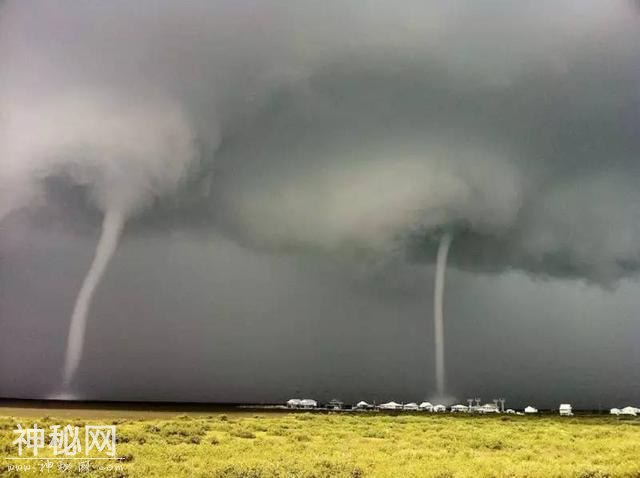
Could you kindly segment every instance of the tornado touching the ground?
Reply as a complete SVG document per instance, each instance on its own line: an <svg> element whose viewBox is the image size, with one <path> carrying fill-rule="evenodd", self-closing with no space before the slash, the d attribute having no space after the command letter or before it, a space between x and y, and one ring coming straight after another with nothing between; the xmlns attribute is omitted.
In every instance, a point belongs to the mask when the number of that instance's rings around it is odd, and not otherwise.
<svg viewBox="0 0 640 478"><path fill-rule="evenodd" d="M69 328L63 376L66 386L70 383L75 375L82 356L88 313L93 297L107 266L114 253L124 226L125 218L120 210L108 209L104 215L101 234L92 263L80 289L74 307Z"/></svg>
<svg viewBox="0 0 640 478"><path fill-rule="evenodd" d="M444 346L444 328L443 305L447 259L452 239L451 234L446 233L441 237L437 253L436 272L434 295L434 325L435 347L435 368L437 395L443 398L445 391L445 369Z"/></svg>

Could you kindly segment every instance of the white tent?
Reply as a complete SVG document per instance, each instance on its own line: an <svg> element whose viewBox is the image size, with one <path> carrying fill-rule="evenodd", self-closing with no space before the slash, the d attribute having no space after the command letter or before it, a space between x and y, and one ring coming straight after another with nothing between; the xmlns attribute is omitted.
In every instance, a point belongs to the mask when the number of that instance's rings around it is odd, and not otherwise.
<svg viewBox="0 0 640 478"><path fill-rule="evenodd" d="M639 409L629 406L628 407L625 407L619 411L621 415L626 415L637 416Z"/></svg>
<svg viewBox="0 0 640 478"><path fill-rule="evenodd" d="M301 400L299 399L291 399L286 402L287 406L293 408L300 407L301 405Z"/></svg>
<svg viewBox="0 0 640 478"><path fill-rule="evenodd" d="M538 409L534 407L530 406L528 406L524 409L524 413L529 414L533 414L538 413Z"/></svg>
<svg viewBox="0 0 640 478"><path fill-rule="evenodd" d="M433 411L433 405L429 402L425 402L427 401L423 402L419 405L420 410L432 412L430 411Z"/></svg>
<svg viewBox="0 0 640 478"><path fill-rule="evenodd" d="M410 402L410 403L405 404L403 408L408 411L415 411L419 410L418 404L414 402Z"/></svg>
<svg viewBox="0 0 640 478"><path fill-rule="evenodd" d="M561 404L559 408L559 412L561 416L571 416L573 415L572 410L572 406L569 404Z"/></svg>
<svg viewBox="0 0 640 478"><path fill-rule="evenodd" d="M619 415L621 414L621 410L617 408L613 408L610 410L610 414L613 415Z"/></svg>
<svg viewBox="0 0 640 478"><path fill-rule="evenodd" d="M451 412L455 412L453 413L460 412L467 412L469 411L469 407L461 404L456 404L458 405L453 405L451 408Z"/></svg>
<svg viewBox="0 0 640 478"><path fill-rule="evenodd" d="M311 399L302 399L300 402L300 406L303 408L313 408L317 407L317 403L315 400Z"/></svg>
<svg viewBox="0 0 640 478"><path fill-rule="evenodd" d="M366 409L374 407L370 404L364 401L359 401L355 406L355 408L360 409Z"/></svg>
<svg viewBox="0 0 640 478"><path fill-rule="evenodd" d="M433 411L436 412L444 412L446 411L446 407L444 405L440 404L433 406Z"/></svg>
<svg viewBox="0 0 640 478"><path fill-rule="evenodd" d="M386 403L384 403L380 405L379 406L380 409L387 410L402 410L402 405L396 402L392 401Z"/></svg>

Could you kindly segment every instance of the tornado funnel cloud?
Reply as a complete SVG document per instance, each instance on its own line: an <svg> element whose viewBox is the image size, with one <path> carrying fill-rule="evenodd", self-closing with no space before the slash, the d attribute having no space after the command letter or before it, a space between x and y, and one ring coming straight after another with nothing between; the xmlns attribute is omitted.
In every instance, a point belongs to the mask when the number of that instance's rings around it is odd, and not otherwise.
<svg viewBox="0 0 640 478"><path fill-rule="evenodd" d="M445 232L440 241L437 253L435 286L434 291L434 325L435 347L435 370L437 395L442 398L445 394L445 369L444 346L444 329L443 306L447 260L452 239L451 234Z"/></svg>
<svg viewBox="0 0 640 478"><path fill-rule="evenodd" d="M67 343L63 380L65 385L69 385L76 373L82 356L86 329L88 312L96 289L117 246L125 221L124 215L119 210L107 210L103 218L102 231L91 266L85 278L76 300L71 318Z"/></svg>

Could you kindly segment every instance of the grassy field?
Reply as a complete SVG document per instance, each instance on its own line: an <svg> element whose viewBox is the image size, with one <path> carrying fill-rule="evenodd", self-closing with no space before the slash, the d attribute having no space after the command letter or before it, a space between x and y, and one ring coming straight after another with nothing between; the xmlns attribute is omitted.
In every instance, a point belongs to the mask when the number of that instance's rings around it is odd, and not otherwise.
<svg viewBox="0 0 640 478"><path fill-rule="evenodd" d="M612 417L500 416L490 417L419 414L391 416L378 413L364 414L333 414L234 412L203 415L114 417L87 418L87 412L72 418L53 409L51 417L13 411L13 416L0 416L0 476L192 477L399 477L640 477L640 419L619 420ZM117 424L117 454L122 461L91 461L89 472L78 469L79 462L72 462L72 469L61 471L55 466L48 470L40 471L40 461L11 461L6 458L17 455L13 431L17 423L47 428L51 425ZM31 465L31 470L15 470L17 463ZM41 451L40 456L51 455L50 451Z"/></svg>

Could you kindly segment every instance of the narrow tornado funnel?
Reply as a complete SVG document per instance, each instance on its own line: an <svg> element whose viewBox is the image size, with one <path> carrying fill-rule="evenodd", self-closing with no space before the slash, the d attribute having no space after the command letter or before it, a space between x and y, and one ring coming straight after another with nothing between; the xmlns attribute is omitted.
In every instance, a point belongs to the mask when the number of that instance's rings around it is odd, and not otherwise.
<svg viewBox="0 0 640 478"><path fill-rule="evenodd" d="M76 373L82 356L88 313L94 293L117 246L125 221L124 215L119 210L107 210L103 219L101 235L96 250L93 261L77 297L71 319L68 336L63 379L65 385L69 385Z"/></svg>
<svg viewBox="0 0 640 478"><path fill-rule="evenodd" d="M443 305L447 259L452 239L451 234L445 233L441 238L437 253L436 274L434 293L434 325L435 347L435 363L436 383L437 393L438 397L445 397L445 391L444 335L443 310Z"/></svg>

